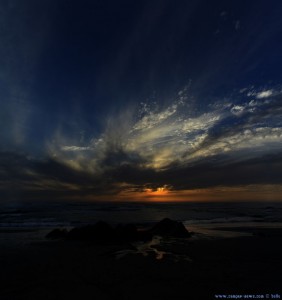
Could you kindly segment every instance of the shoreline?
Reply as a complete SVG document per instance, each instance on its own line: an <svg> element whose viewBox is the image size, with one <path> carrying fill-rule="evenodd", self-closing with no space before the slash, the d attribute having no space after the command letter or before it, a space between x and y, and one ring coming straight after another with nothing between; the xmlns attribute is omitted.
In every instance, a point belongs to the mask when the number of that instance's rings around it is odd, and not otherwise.
<svg viewBox="0 0 282 300"><path fill-rule="evenodd" d="M214 294L225 293L243 294L280 293L282 262L281 256L282 250L282 234L275 236L257 236L253 235L227 238L177 238L163 239L152 247L163 254L162 259L156 259L157 253L151 249L145 257L140 251L136 254L134 243L101 245L79 241L62 241L34 240L26 243L21 247L15 244L12 248L7 247L1 248L1 285L0 296L1 300L40 299L79 299L137 300L146 299L151 300L186 299L214 299ZM119 258L116 257L117 252L125 250L134 250ZM11 238L22 235L20 233L11 233Z"/></svg>

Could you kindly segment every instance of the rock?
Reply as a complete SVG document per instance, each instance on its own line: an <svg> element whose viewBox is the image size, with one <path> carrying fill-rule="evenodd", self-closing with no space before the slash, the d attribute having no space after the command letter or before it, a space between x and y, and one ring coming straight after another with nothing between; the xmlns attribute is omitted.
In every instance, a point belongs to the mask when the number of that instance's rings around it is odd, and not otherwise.
<svg viewBox="0 0 282 300"><path fill-rule="evenodd" d="M192 235L191 234L185 227L181 222L170 220L172 219L166 218L156 224L150 231L152 234L156 235L174 237L189 237Z"/></svg>
<svg viewBox="0 0 282 300"><path fill-rule="evenodd" d="M100 221L93 225L89 225L81 227L74 228L68 233L67 238L71 240L83 240L103 242L109 242L115 239L115 231L108 223L101 221Z"/></svg>
<svg viewBox="0 0 282 300"><path fill-rule="evenodd" d="M122 225L120 224L116 227L117 241L122 242L122 241L126 242L141 241L148 241L152 239L152 234L148 231L139 231L136 226L137 225L130 224Z"/></svg>
<svg viewBox="0 0 282 300"><path fill-rule="evenodd" d="M127 224L125 225L119 224L116 228L116 232L117 240L122 241L133 241L137 240L138 233L137 228L135 225L131 224Z"/></svg>
<svg viewBox="0 0 282 300"><path fill-rule="evenodd" d="M66 237L68 233L69 232L65 229L64 229L57 228L53 230L46 235L46 238L49 239L61 239L66 238Z"/></svg>
<svg viewBox="0 0 282 300"><path fill-rule="evenodd" d="M153 236L151 232L149 230L146 230L142 231L138 231L138 239L136 240L146 242L152 240Z"/></svg>
<svg viewBox="0 0 282 300"><path fill-rule="evenodd" d="M46 238L51 239L60 239L64 238L70 240L92 241L99 243L119 243L139 241L150 241L154 235L159 235L165 237L189 237L192 235L184 226L181 222L170 220L172 219L165 218L159 222L150 229L141 231L137 229L136 225L130 224L122 225L118 225L115 229L111 227L107 222L100 221L93 225L90 225L79 227L74 228L68 232L66 229L55 229L46 235Z"/></svg>

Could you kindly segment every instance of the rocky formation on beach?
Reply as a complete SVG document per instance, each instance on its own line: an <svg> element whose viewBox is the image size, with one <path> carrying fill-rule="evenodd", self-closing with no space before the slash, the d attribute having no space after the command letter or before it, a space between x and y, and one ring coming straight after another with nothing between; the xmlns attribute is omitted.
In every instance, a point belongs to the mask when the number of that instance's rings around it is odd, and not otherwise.
<svg viewBox="0 0 282 300"><path fill-rule="evenodd" d="M68 231L65 229L55 229L46 235L46 238L51 239L62 239L73 240L92 241L100 243L126 242L141 241L147 241L151 240L154 235L158 235L164 237L173 237L186 238L191 236L191 233L186 229L184 225L180 222L165 218L156 224L151 228L147 230L140 230L133 224L119 224L114 228L107 223L102 221L100 221L93 225L88 225L80 227L76 227Z"/></svg>
<svg viewBox="0 0 282 300"><path fill-rule="evenodd" d="M159 235L165 237L177 237L182 238L189 237L192 235L191 234L185 227L181 222L175 221L168 218L165 218L153 226L150 230L150 232L154 235Z"/></svg>
<svg viewBox="0 0 282 300"><path fill-rule="evenodd" d="M101 221L100 221L93 225L88 225L81 227L76 227L69 231L67 235L67 239L72 240L92 240L100 242L104 242L113 240L115 236L115 231L108 223Z"/></svg>
<svg viewBox="0 0 282 300"><path fill-rule="evenodd" d="M46 235L46 238L49 239L63 239L67 237L68 233L69 232L65 229L63 229L57 228L53 230Z"/></svg>

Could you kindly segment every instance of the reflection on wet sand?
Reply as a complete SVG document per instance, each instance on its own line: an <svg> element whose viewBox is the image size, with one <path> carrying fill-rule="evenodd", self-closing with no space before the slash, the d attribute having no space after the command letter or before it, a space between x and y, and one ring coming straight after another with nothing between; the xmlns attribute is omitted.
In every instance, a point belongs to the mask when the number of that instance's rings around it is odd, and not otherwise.
<svg viewBox="0 0 282 300"><path fill-rule="evenodd" d="M166 246L169 244L173 244L174 240L170 239L165 239L160 236L154 236L151 241L147 242L136 242L131 244L134 249L127 249L118 251L115 253L116 259L120 259L128 255L140 254L144 256L148 256L152 255L157 260L161 260L167 258L171 259L176 262L183 260L191 262L192 260L186 255L179 254L168 251L161 250L162 246Z"/></svg>

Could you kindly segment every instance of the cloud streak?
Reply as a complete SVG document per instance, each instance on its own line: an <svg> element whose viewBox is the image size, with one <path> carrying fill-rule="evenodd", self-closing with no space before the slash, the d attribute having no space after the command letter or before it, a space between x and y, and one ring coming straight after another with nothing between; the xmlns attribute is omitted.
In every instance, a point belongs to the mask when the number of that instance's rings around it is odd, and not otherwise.
<svg viewBox="0 0 282 300"><path fill-rule="evenodd" d="M0 157L1 192L6 195L18 193L23 197L47 197L79 198L84 197L123 198L143 195L145 198L150 196L146 191L152 190L151 196L160 195L153 192L165 186L166 196L185 195L184 191L214 189L224 187L280 185L282 176L282 129L281 122L282 112L280 106L282 93L272 88L270 93L261 97L257 97L262 91L257 92L252 88L253 98L250 99L250 90L239 91L235 98L224 101L216 101L204 109L191 103L188 91L178 93L168 106L161 107L142 103L137 110L131 107L109 117L101 134L82 140L80 136L66 135L62 129L58 129L46 143L46 158L36 158L29 155L2 151Z"/></svg>
<svg viewBox="0 0 282 300"><path fill-rule="evenodd" d="M117 167L124 165L134 165L144 168L152 168L157 172L168 169L172 164L186 164L193 163L199 160L211 158L218 155L228 155L233 160L255 158L259 155L275 153L281 151L282 131L280 118L282 114L280 106L281 94L269 94L257 100L249 100L248 96L235 103L231 101L220 105L215 105L207 110L200 110L196 107L191 107L188 99L185 103L182 99L174 99L171 105L162 109L148 108L148 106L142 106L137 114L133 110L122 112L117 116L111 116L106 129L101 136L91 140L89 144L81 146L74 145L75 141L72 141L72 145L62 145L64 138L60 135L50 146L50 155L57 158L60 162L67 165L77 163L77 168L83 170L87 161L89 173L99 169Z"/></svg>
<svg viewBox="0 0 282 300"><path fill-rule="evenodd" d="M281 94L273 89L272 93L260 98L256 97L250 100L249 91L245 90L245 95L235 101L215 102L206 109L200 109L189 102L189 95L185 96L186 100L177 96L169 106L161 108L142 104L138 110L129 109L109 118L101 135L91 137L87 142L65 136L60 129L47 143L47 155L45 159L36 159L29 156L4 152L0 154L2 191L7 190L19 191L25 195L34 197L42 194L49 197L115 197L139 195L145 195L148 190L156 191L161 187L166 187L169 195L195 189L213 189L221 187L281 185L282 171L282 135L281 118L282 112L280 108ZM238 92L238 97L243 93Z"/></svg>

